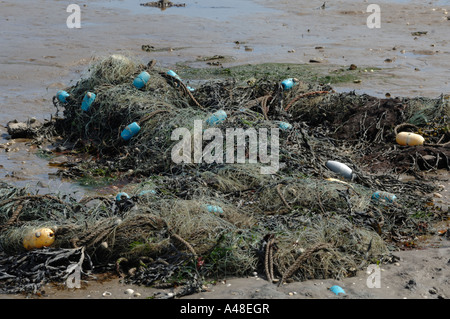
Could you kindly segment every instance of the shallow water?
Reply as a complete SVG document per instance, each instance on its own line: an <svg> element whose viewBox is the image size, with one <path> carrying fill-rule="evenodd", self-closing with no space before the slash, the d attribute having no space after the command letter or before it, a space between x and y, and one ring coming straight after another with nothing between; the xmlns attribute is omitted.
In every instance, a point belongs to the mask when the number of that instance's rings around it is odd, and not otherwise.
<svg viewBox="0 0 450 319"><path fill-rule="evenodd" d="M33 116L43 121L55 113L51 100L56 91L76 82L93 58L114 53L130 54L145 61L156 59L160 66L175 66L177 62L195 61L198 56L224 55L232 58L228 65L247 63L276 62L309 63L309 59L320 59L322 66L332 71L336 65L347 66L353 63L360 67L377 68L377 72L362 74L362 83L334 85L337 91L354 91L382 97L388 92L393 96L419 96L436 97L443 93L450 93L448 73L450 66L450 44L448 12L450 1L432 1L428 2L399 0L379 3L382 11L382 24L380 29L369 29L366 25L368 3L347 0L327 2L324 10L320 9L322 1L229 0L225 1L209 0L179 1L174 3L186 3L186 7L161 9L139 6L142 1L96 0L81 5L81 29L68 29L66 23L68 15L66 2L50 0L26 1L0 1L0 145L7 142L4 126L10 120L16 119L24 121ZM41 191L62 190L84 192L84 188L48 177L57 170L33 153L37 150L31 148L24 142L17 142L9 153L0 148L0 179L20 185L40 182ZM145 52L140 49L144 43L160 48L179 48L173 51ZM427 31L427 35L416 37L410 34L416 31ZM393 59L392 63L385 63L386 58ZM237 47L236 40L243 44ZM207 65L196 62L200 67Z"/></svg>

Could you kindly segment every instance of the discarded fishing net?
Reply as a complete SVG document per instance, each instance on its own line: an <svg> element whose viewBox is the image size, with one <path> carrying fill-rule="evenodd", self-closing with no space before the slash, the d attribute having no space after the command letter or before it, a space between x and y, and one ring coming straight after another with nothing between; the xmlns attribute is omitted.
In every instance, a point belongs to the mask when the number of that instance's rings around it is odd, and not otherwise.
<svg viewBox="0 0 450 319"><path fill-rule="evenodd" d="M154 61L146 65L121 56L113 56L99 61L73 86L66 88L67 96L53 99L58 114L45 128L46 135L57 134L60 138L55 151L69 156L90 155L90 159L59 169L60 176L91 178L109 176L115 178L125 194L116 197L92 196L78 200L57 194L40 195L5 184L0 184L0 250L5 258L25 254L22 242L26 233L39 227L47 227L55 232L55 243L50 247L32 252L37 255L55 249L83 249L92 262L93 271L107 270L117 272L133 283L157 286L185 286L185 294L200 288L202 279L229 276L244 276L256 271L263 273L270 282L349 276L369 263L383 260L391 251L421 235L433 232L432 222L448 218L448 212L441 211L432 205L430 195L436 188L426 179L404 182L399 180L397 173L416 173L423 169L448 168L448 100L443 97L436 99L380 99L351 92L336 94L328 85L299 83L290 90L284 90L277 78L262 78L246 83L232 79L206 81L194 90L181 78L155 66ZM209 127L224 138L221 147L209 152L217 161L194 161L196 140ZM179 128L189 133L186 145L192 146L187 162L176 163L172 158L174 147L181 142L172 133ZM395 138L398 129L424 133L426 145L413 147L397 146ZM352 169L352 179L346 179L326 166L328 160L338 161ZM277 150L279 145L279 161L262 160ZM255 162L252 151L266 146L267 154L258 153ZM226 112L226 118L211 117L218 109ZM211 140L201 140L199 145L204 152ZM225 143L229 132L234 132L233 143ZM262 174L270 166L277 168L270 174ZM272 129L279 129L278 139L270 133ZM374 196L379 191L389 193L381 198ZM63 280L67 272L61 271L56 276ZM133 131L130 127L134 122L140 129ZM150 78L140 77L146 71Z"/></svg>
<svg viewBox="0 0 450 319"><path fill-rule="evenodd" d="M130 172L134 175L173 173L180 169L197 168L205 164L183 166L172 161L171 152L179 137L171 134L178 128L187 128L194 139L194 120L201 121L203 130L212 126L207 123L208 117L217 110L224 110L227 114L226 120L213 126L225 136L228 129L254 130L276 128L286 124L294 126L281 132L280 153L286 167L305 170L305 174L312 173L304 167L312 165L316 173L329 153L323 151L332 146L336 151L335 157L346 157L352 162L366 165L375 172L383 166L396 167L398 173L416 169L448 168L450 134L448 125L449 101L443 97L436 99L382 99L351 93L334 93L330 87L321 85L300 83L288 91L283 90L279 79L260 79L250 83L228 80L207 82L194 90L177 76L169 75L167 71L155 67L154 63L144 65L122 56L113 56L97 62L79 82L66 90L69 95L65 104L55 98L55 107L64 110L63 117L55 120L55 126L67 145L77 150L88 152L96 158L97 162L113 172ZM405 123L412 124L405 129L424 134L426 145L416 147L417 154L412 154L412 149L395 145L395 129ZM132 81L144 71L151 76L144 88L136 88ZM132 123L139 124L139 131L128 140L122 138L121 133ZM88 110L82 110L83 100L89 91L97 95ZM61 174L69 177L78 175L75 169L62 170ZM425 122L417 122L417 118L426 118ZM203 140L203 147L209 142ZM85 163L86 171L90 163Z"/></svg>
<svg viewBox="0 0 450 319"><path fill-rule="evenodd" d="M83 249L92 263L92 271L108 270L118 272L130 282L161 287L185 285L194 289L205 278L216 278L226 276L244 276L256 270L273 278L304 280L310 278L342 277L351 275L363 265L388 256L390 251L385 240L395 241L395 233L410 239L418 234L414 224L418 221L409 214L404 214L407 208L390 208L385 204L371 203L368 197L362 199L348 191L350 186L339 183L334 190L320 181L306 180L298 186L293 184L292 189L299 187L309 188L309 194L326 195L316 190L326 191L333 200L328 201L325 196L313 206L312 200L290 197L286 190L287 186L281 189L279 207L257 208L262 197L254 191L232 201L221 196L180 199L170 193L164 194L168 179L156 180L139 184L130 189L131 197L120 201L107 197L96 196L84 198L77 202L71 199L56 195L36 195L4 184L4 196L0 202L1 228L0 245L5 263L4 273L15 276L15 280L0 281L0 286L7 292L36 291L37 285L26 286L20 281L31 274L26 272L15 275L11 273L11 263L22 259L16 256L40 256L33 259L25 259L36 267L43 267L39 279L52 280L63 282L67 279L69 263L59 268L59 272L50 275L41 264L54 257L53 253ZM56 240L52 247L25 252L21 241L27 232L43 226L55 230ZM306 252L311 252L310 258L300 265L295 262ZM275 245L276 249L265 259L267 249ZM172 185L184 188L184 182L172 181ZM272 272L266 272L266 265L272 265ZM274 241L268 246L267 236ZM378 209L378 214L371 213L371 209ZM48 213L37 217L45 209ZM22 204L21 213L15 213ZM293 206L287 211L286 203ZM15 284L17 289L10 288Z"/></svg>

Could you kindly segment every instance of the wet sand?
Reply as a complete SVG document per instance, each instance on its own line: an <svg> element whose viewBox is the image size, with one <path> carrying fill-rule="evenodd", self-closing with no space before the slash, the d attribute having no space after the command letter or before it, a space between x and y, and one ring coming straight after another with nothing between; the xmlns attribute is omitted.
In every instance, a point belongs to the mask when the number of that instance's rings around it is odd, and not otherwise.
<svg viewBox="0 0 450 319"><path fill-rule="evenodd" d="M321 10L322 1L275 1L269 0L230 2L223 6L207 5L207 1L185 1L188 7L198 5L198 10L185 11L181 8L170 8L164 11L155 8L139 7L140 1L91 1L81 4L81 29L67 29L66 2L41 0L31 2L1 1L0 24L0 112L0 144L7 143L5 125L10 120L17 119L22 121L32 117L48 120L55 111L51 100L56 91L76 82L93 59L115 53L127 54L147 61L155 58L160 66L174 67L180 62L203 67L206 63L195 61L198 56L225 55L233 58L223 66L247 63L276 62L308 63L312 58L331 71L338 66L356 65L377 71L364 73L361 83L347 83L334 86L338 90L383 96L388 92L393 96L418 96L433 97L450 93L448 73L450 68L449 3L446 7L444 1L408 1L381 2L381 29L369 29L366 25L368 1L334 1ZM427 250L416 252L399 252L403 259L398 266L387 265L384 274L391 287L377 290L364 288L365 273L360 277L346 279L340 283L350 298L434 298L438 295L426 292L433 287L449 298L448 281L435 279L442 273L449 279L448 249ZM277 288L260 277L245 279L229 279L205 292L187 298L336 298L326 287L335 282L329 280L290 284ZM10 152L0 151L0 179L21 185L31 183L43 191L84 192L84 188L48 177L57 170L48 166L45 161L36 157L24 141L16 141ZM89 283L89 288L72 291L48 291L48 298L101 298L104 291L112 291L110 298L137 298L123 294L124 286L112 281L104 284ZM159 48L178 48L182 49L145 52L140 49L144 43ZM416 289L405 290L404 283L410 277L417 282ZM435 273L429 269L429 265L443 270ZM413 36L416 31L425 31L425 35ZM151 291L141 294L141 298L151 296Z"/></svg>

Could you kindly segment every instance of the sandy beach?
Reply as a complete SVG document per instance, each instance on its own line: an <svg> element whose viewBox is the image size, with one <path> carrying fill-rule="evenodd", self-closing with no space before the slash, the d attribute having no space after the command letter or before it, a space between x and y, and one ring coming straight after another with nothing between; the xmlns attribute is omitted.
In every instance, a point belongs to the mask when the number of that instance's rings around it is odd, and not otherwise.
<svg viewBox="0 0 450 319"><path fill-rule="evenodd" d="M335 1L322 7L323 1L275 1L269 0L220 2L216 1L185 1L187 7L160 9L140 6L140 1L92 1L79 3L81 10L81 29L68 29L66 22L68 15L66 2L40 0L26 3L18 1L1 1L0 24L0 93L0 144L8 143L5 126L9 120L48 119L55 111L51 101L56 91L76 82L92 61L99 57L117 53L131 55L146 62L154 58L159 66L176 67L177 63L193 66L204 67L209 66L197 57L220 55L230 57L221 66L278 62L316 64L331 71L339 66L347 67L353 64L366 70L358 83L343 83L332 86L338 91L353 91L383 97L388 93L392 96L412 97L421 96L434 98L450 92L448 72L450 68L450 38L448 34L450 23L450 4L446 1L410 1L378 2L381 9L381 29L367 28L367 1ZM367 281L370 274L362 270L355 276L341 280L323 279L283 284L279 287L267 281L261 273L247 278L225 278L204 286L203 292L183 297L187 299L450 299L450 240L448 235L420 239L421 245L415 250L393 252L399 258L390 264L380 266L381 288L370 288ZM0 151L0 179L18 185L33 185L44 192L52 191L75 192L81 197L86 190L82 187L50 176L57 171L43 159L36 157L25 141L13 141L12 152ZM45 287L46 294L35 299L141 299L165 296L176 293L173 289L156 289L126 284L119 278L98 281L93 278L85 283L81 289L57 289L51 285ZM435 202L447 209L450 202L450 184L447 171L442 173L438 182L444 186ZM336 295L328 289L336 284L344 289L345 294ZM30 297L21 295L0 295L1 299L21 299ZM435 226L436 230L449 229L449 220ZM142 45L150 45L159 49L151 52L142 51Z"/></svg>

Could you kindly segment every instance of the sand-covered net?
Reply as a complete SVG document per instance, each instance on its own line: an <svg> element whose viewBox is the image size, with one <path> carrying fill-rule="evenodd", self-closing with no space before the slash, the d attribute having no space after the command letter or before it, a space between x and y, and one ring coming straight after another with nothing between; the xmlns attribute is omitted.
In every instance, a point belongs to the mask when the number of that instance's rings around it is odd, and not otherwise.
<svg viewBox="0 0 450 319"><path fill-rule="evenodd" d="M243 82L230 79L205 81L192 92L184 81L167 75L167 70L157 68L153 63L145 64L117 55L100 60L74 85L65 89L70 95L66 104L54 99L58 115L53 121L52 131L60 137L58 146L64 146L67 154L89 154L92 159L60 169L61 176L76 178L108 174L120 182L129 197L87 196L79 201L62 194L41 195L5 184L0 186L0 287L4 292L36 291L44 281L65 280L72 264L80 264L80 248L90 271L114 271L133 282L148 285L186 285L185 294L197 291L205 279L247 275L255 271L271 282L349 276L370 264L385 261L391 251L413 241L418 235L432 232L432 222L447 218L448 214L431 205L430 195L436 188L425 178L404 182L398 178L398 173L418 175L418 171L449 167L449 100L443 96L435 99L382 99L351 93L334 93L330 87L319 83L299 83L288 91L284 91L278 78L264 78ZM223 147L223 163L175 163L170 155L177 141L170 138L176 128L185 128L195 136L194 120L201 120L203 130L209 127L205 119L219 109L226 110L227 119L214 127L226 137L227 130L272 129L284 122L292 126L279 132L279 168L274 174L262 174L260 169L270 164L250 161L250 137L246 136L244 149L245 163L225 162L227 150L237 155L240 150ZM34 261L45 264L45 258L58 258L61 263L51 276L46 276L51 268L41 267L31 287L18 279L28 275L13 273L12 265L19 260L27 261L23 267L32 267ZM25 252L22 243L23 237L29 231L42 227L54 229L56 241L51 247ZM395 132L403 129L425 135L426 145L402 148L395 143ZM328 160L340 161L353 169L353 179L346 180L325 165ZM122 140L121 133L132 122L139 122L140 131L128 141ZM371 199L374 191L385 191L397 195L395 203ZM132 82L143 70L151 75L145 88L137 89ZM86 92L96 93L96 99L87 112L80 108ZM270 135L268 154L273 149Z"/></svg>

